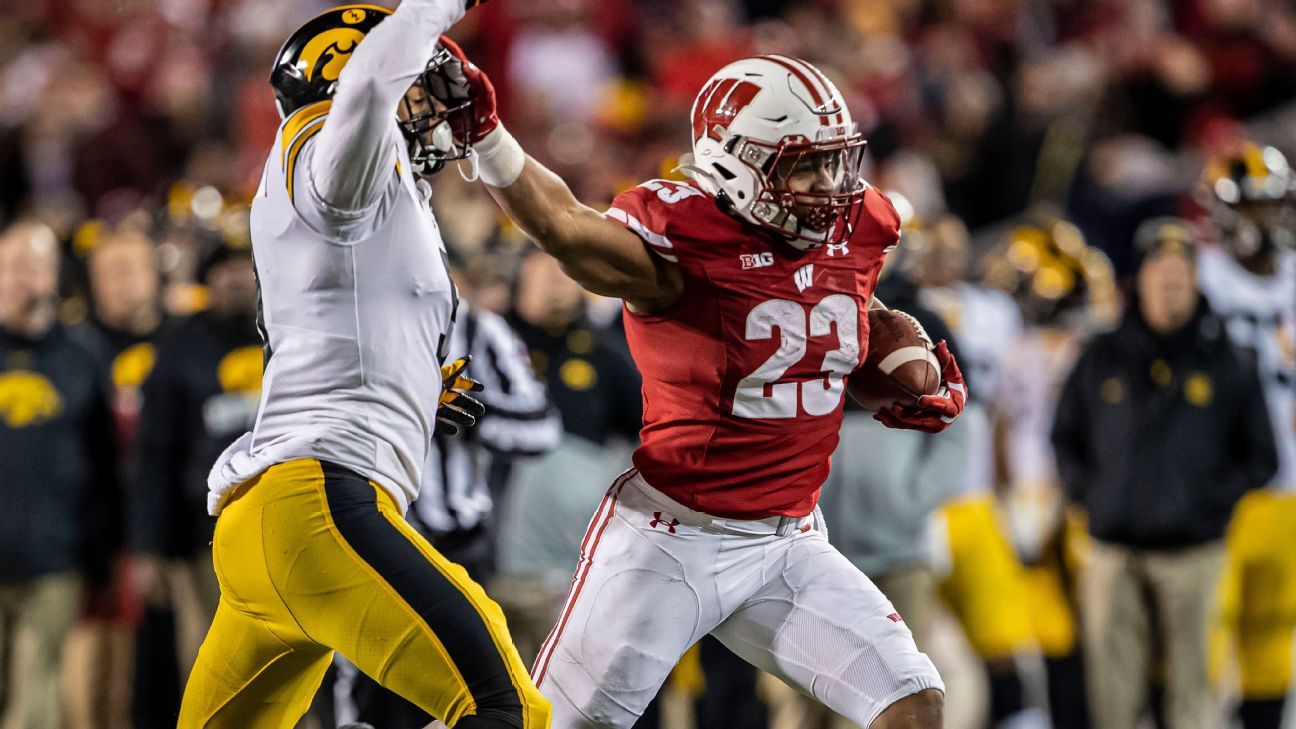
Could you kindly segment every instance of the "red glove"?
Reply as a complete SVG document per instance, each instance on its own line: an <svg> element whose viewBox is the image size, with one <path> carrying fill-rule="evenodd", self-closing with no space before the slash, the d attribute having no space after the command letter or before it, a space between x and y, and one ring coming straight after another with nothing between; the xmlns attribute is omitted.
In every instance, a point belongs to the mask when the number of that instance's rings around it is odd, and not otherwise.
<svg viewBox="0 0 1296 729"><path fill-rule="evenodd" d="M470 61L459 46L447 36L442 35L439 42L450 58L432 70L425 78L428 93L447 107L454 108L470 101L469 114L451 113L447 119L456 142L462 145L473 145L478 143L499 126L496 96L493 85L488 76Z"/></svg>
<svg viewBox="0 0 1296 729"><path fill-rule="evenodd" d="M943 384L938 394L921 397L916 404L895 405L875 413L874 418L889 428L920 430L929 433L940 433L965 409L967 390L958 365L950 353L946 342L942 340L935 348L935 354L942 367Z"/></svg>

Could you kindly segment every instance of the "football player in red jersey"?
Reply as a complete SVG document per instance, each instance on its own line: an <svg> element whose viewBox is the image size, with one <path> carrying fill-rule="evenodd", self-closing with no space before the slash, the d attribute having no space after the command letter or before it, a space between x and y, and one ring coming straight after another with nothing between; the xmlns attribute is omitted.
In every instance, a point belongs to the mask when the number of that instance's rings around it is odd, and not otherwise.
<svg viewBox="0 0 1296 729"><path fill-rule="evenodd" d="M590 523L569 597L533 668L533 678L554 707L554 727L630 727L686 649L709 632L738 654L864 727L940 727L943 698L941 679L887 599L828 542L815 503L839 437L845 377L861 364L868 341L868 310L883 257L898 241L899 218L886 197L865 182L860 173L864 143L838 90L820 71L802 60L772 54L734 62L713 76L694 103L691 182L651 181L620 195L603 215L579 203L562 180L527 156L498 121L491 82L449 40L445 45L458 59L430 91L445 104L471 103L476 133L454 127L456 140L477 150L476 170L502 208L585 289L626 300L625 323L631 351L643 375L644 425L632 468L615 481ZM887 425L939 431L961 412L966 394L955 362L939 347L945 380L939 394L877 415Z"/></svg>

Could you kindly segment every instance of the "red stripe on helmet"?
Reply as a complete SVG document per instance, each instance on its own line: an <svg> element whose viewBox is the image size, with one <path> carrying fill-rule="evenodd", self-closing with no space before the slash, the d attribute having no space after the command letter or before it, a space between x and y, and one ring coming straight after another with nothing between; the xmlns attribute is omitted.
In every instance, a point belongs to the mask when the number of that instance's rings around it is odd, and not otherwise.
<svg viewBox="0 0 1296 729"><path fill-rule="evenodd" d="M773 54L760 57L778 65L792 73L807 89L810 93L814 104L818 107L826 107L828 103L832 101L831 87L825 85L825 93L829 97L825 99L811 79L817 72L812 66L796 59L789 57ZM830 114L820 116L822 126L829 126L829 118ZM812 69L809 73L797 66L798 62ZM839 109L837 113L839 123L843 123L844 121Z"/></svg>
<svg viewBox="0 0 1296 729"><path fill-rule="evenodd" d="M812 64L799 58L789 57L793 62L798 63L807 69L821 82L830 101L833 99L835 86L822 71ZM840 111L844 109L844 103L838 105L839 111L837 115L837 124L845 124L844 113Z"/></svg>
<svg viewBox="0 0 1296 729"><path fill-rule="evenodd" d="M750 82L731 78L715 80L699 95L693 110L693 132L695 140L705 135L712 135L715 126L727 129L737 115L754 100L761 90L760 86Z"/></svg>

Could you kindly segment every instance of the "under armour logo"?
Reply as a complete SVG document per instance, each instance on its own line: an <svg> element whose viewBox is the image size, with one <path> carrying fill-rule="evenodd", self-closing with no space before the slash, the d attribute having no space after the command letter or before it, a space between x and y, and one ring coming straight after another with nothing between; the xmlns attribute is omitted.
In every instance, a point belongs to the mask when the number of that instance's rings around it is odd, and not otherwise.
<svg viewBox="0 0 1296 729"><path fill-rule="evenodd" d="M794 282L799 292L803 292L813 284L813 264L807 264L796 271L794 275Z"/></svg>
<svg viewBox="0 0 1296 729"><path fill-rule="evenodd" d="M849 254L848 243L834 244L830 242L827 246L827 254L829 257L833 257L839 254L844 256Z"/></svg>
<svg viewBox="0 0 1296 729"><path fill-rule="evenodd" d="M890 620L895 623L899 623L904 622L903 618L897 613L891 613L886 617Z"/></svg>
<svg viewBox="0 0 1296 729"><path fill-rule="evenodd" d="M649 523L649 527L654 529L660 524L665 526L670 534L676 534L676 528L680 523L678 519L670 518L669 521L663 518L663 513L659 511L654 512L654 518Z"/></svg>

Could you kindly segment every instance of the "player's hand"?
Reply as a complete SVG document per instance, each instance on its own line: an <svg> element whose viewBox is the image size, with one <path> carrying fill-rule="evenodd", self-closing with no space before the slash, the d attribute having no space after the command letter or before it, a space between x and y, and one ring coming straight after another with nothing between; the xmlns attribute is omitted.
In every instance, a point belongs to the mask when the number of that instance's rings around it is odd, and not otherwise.
<svg viewBox="0 0 1296 729"><path fill-rule="evenodd" d="M472 397L468 393L482 390L484 386L464 373L471 360L471 356L465 356L441 367L443 383L437 413L435 433L439 435L457 435L461 428L472 427L485 412L485 406L479 401Z"/></svg>
<svg viewBox="0 0 1296 729"><path fill-rule="evenodd" d="M440 43L448 57L427 76L427 92L443 105L453 108L469 102L468 114L450 114L447 119L456 142L461 145L471 145L479 143L500 125L498 114L495 90L488 76L471 62L457 44L447 36L441 35Z"/></svg>
<svg viewBox="0 0 1296 729"><path fill-rule="evenodd" d="M942 368L943 382L938 394L921 397L915 404L896 405L875 413L874 418L889 428L918 430L929 433L939 433L955 420L965 407L967 391L963 378L956 362L950 353L946 342L942 340L935 348L935 355Z"/></svg>

